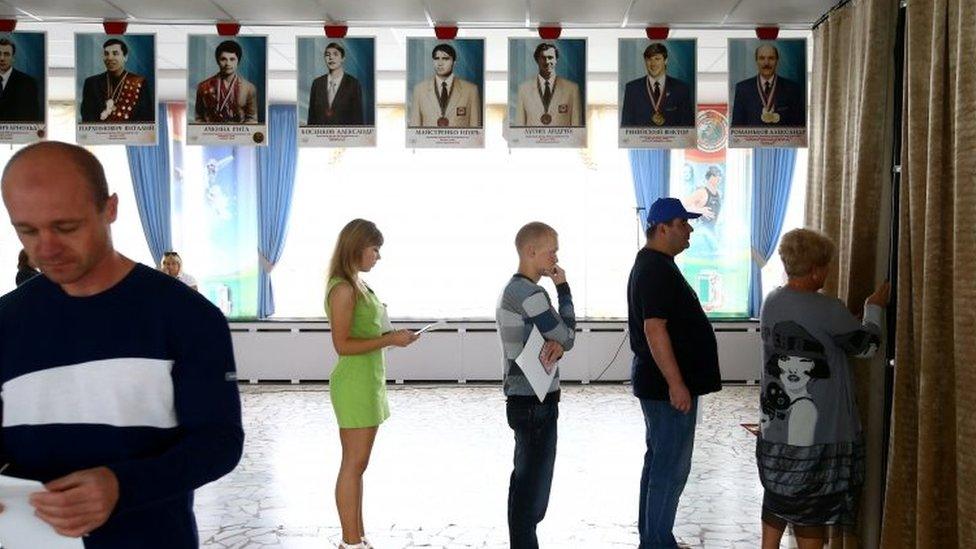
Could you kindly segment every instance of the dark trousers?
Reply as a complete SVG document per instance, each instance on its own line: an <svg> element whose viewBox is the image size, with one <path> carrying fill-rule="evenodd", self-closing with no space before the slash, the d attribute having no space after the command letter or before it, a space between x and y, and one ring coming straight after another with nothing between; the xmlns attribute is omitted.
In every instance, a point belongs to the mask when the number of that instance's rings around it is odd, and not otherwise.
<svg viewBox="0 0 976 549"><path fill-rule="evenodd" d="M685 486L691 467L698 401L698 397L692 397L692 407L687 414L674 409L668 400L640 399L646 427L646 450L640 485L638 528L640 537L640 549L668 549L678 547L672 532L680 496Z"/></svg>
<svg viewBox="0 0 976 549"><path fill-rule="evenodd" d="M540 403L536 400L509 398L506 406L508 423L513 430L515 439L514 466L510 481L508 501L508 519L511 549L537 549L536 525L544 518L548 504L553 474L557 437L558 397Z"/></svg>

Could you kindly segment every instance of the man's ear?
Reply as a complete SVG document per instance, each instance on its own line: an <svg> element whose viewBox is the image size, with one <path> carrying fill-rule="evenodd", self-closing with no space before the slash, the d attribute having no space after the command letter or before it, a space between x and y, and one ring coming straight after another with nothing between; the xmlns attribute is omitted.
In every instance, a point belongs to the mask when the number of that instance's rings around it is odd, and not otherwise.
<svg viewBox="0 0 976 549"><path fill-rule="evenodd" d="M118 196L114 192L113 194L109 196L106 202L104 212L109 223L114 223L117 218Z"/></svg>

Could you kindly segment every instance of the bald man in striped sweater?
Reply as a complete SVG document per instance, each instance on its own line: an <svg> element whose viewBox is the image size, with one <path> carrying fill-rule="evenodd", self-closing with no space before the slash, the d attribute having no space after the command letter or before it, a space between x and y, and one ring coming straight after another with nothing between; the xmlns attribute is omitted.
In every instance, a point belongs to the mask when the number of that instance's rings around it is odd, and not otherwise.
<svg viewBox="0 0 976 549"><path fill-rule="evenodd" d="M536 526L544 518L548 503L556 451L558 404L560 394L557 361L573 346L575 335L575 315L569 286L563 269L557 265L558 235L553 228L541 222L532 222L522 227L517 234L515 242L519 257L519 269L504 288L496 309L496 318L504 356L504 393L506 397L507 420L515 436L514 469L511 476L508 501L508 518L511 548L516 549L537 549ZM556 372L545 399L541 403L515 360L522 351L533 327L537 328L546 340L540 358L548 373ZM556 286L558 297L558 310L553 307L544 288L537 284L543 275L550 277Z"/></svg>

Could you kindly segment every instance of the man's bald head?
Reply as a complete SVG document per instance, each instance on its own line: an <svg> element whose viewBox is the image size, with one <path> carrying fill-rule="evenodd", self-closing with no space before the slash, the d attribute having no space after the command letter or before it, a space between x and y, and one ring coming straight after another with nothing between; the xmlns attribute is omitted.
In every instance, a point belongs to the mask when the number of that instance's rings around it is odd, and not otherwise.
<svg viewBox="0 0 976 549"><path fill-rule="evenodd" d="M515 240L515 246L520 256L528 253L529 246L534 245L543 238L557 238L557 232L550 226L541 222L530 222L522 227L517 233Z"/></svg>
<svg viewBox="0 0 976 549"><path fill-rule="evenodd" d="M76 167L85 182L89 185L93 201L99 211L103 210L109 197L108 185L102 165L94 155L83 147L58 141L43 141L28 146L20 150L12 156L3 170L2 183L6 187L9 172L20 162L48 163L53 162L67 162Z"/></svg>

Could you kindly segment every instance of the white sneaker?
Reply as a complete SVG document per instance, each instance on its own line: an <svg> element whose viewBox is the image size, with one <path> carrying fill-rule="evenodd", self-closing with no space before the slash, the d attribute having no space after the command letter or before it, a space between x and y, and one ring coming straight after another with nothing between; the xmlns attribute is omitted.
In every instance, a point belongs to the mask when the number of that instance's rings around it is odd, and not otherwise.
<svg viewBox="0 0 976 549"><path fill-rule="evenodd" d="M360 542L355 544L347 544L343 541L340 541L339 546L338 544L338 549L367 549L369 546L365 543L365 539Z"/></svg>
<svg viewBox="0 0 976 549"><path fill-rule="evenodd" d="M375 549L373 545L364 537L363 536L361 541L366 549Z"/></svg>

